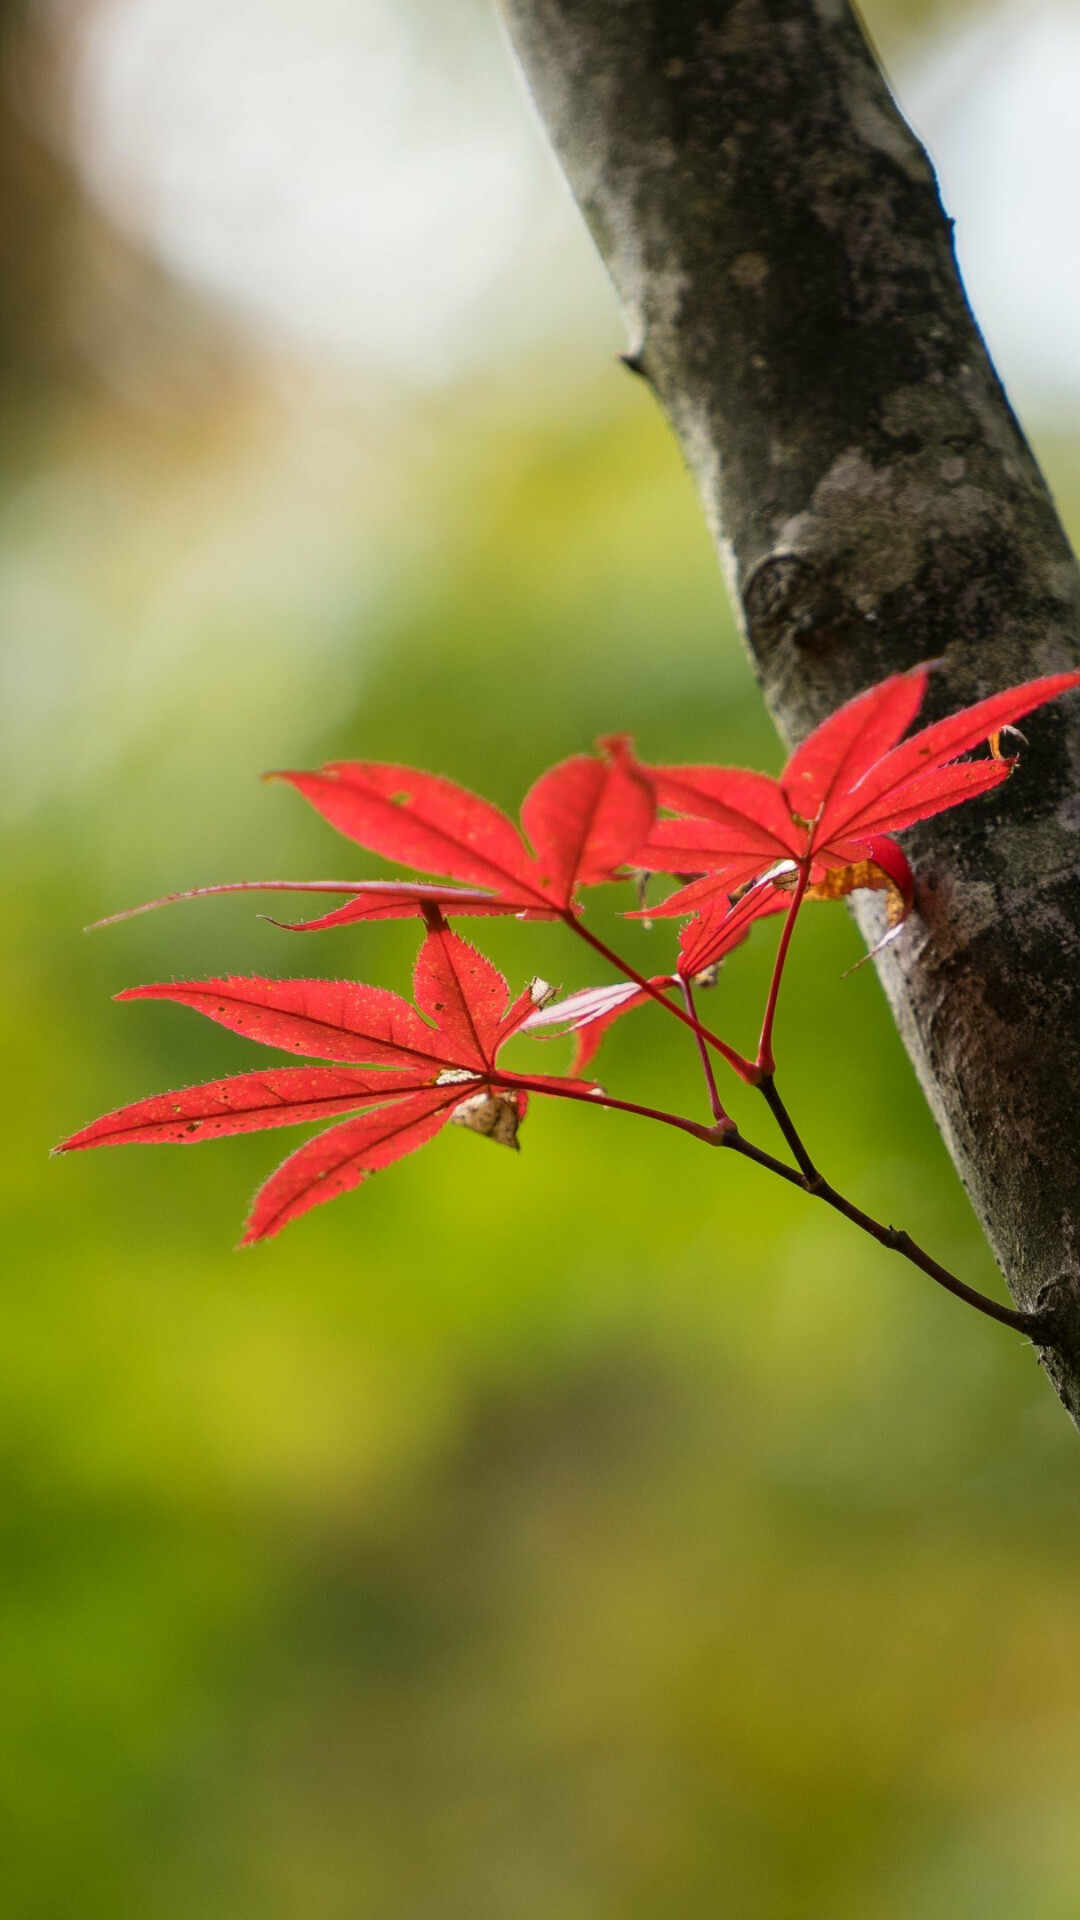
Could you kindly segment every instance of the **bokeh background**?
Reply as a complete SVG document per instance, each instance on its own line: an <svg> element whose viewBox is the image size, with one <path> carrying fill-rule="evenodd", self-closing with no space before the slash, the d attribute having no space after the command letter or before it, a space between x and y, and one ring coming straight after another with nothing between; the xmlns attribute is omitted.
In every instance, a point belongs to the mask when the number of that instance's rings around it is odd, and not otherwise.
<svg viewBox="0 0 1080 1920"><path fill-rule="evenodd" d="M6 0L0 114L0 562L4 1116L0 1418L0 1909L20 1920L956 1920L1073 1920L1080 1904L1080 1451L1027 1350L777 1184L614 1114L534 1108L517 1157L458 1131L260 1250L231 1252L249 1193L296 1135L48 1160L50 1143L113 1104L255 1063L255 1049L175 1007L111 1004L124 984L225 971L345 973L407 989L416 929L390 925L296 940L257 919L251 899L196 902L86 937L84 922L169 888L246 876L378 872L262 770L337 755L414 759L514 805L538 769L612 728L633 730L650 757L715 757L775 768L781 756L736 637L692 489L649 394L620 368L616 302L537 129L485 0ZM940 167L976 304L1069 522L1080 530L1079 18L1074 5L872 1L868 23ZM840 908L808 913L781 1022L787 1091L825 1165L868 1207L902 1223L978 1285L1000 1284L866 969L841 981L860 947ZM626 1096L700 1105L693 1053L648 1012L609 1041L604 1078ZM537 970L569 987L598 977L550 928L477 923L515 983ZM711 1009L749 1040L771 943L765 933L728 967ZM664 933L635 930L634 953L665 965Z"/></svg>

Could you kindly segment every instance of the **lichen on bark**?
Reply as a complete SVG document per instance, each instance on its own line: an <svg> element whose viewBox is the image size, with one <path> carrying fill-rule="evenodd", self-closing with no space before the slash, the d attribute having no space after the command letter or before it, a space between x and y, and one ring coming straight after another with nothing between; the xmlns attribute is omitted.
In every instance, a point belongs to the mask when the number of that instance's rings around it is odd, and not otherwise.
<svg viewBox="0 0 1080 1920"><path fill-rule="evenodd" d="M792 745L844 700L889 672L939 657L929 716L1013 683L1080 662L1080 572L968 307L931 165L892 98L848 0L502 0L535 101L624 303L633 366L648 379L673 423L698 486L771 712ZM926 823L910 836L921 925L877 962L904 1041L1015 1298L1024 1308L1052 1298L1072 1334L1046 1365L1074 1419L1080 1407L1080 695L1032 719L1022 775L976 808Z"/></svg>

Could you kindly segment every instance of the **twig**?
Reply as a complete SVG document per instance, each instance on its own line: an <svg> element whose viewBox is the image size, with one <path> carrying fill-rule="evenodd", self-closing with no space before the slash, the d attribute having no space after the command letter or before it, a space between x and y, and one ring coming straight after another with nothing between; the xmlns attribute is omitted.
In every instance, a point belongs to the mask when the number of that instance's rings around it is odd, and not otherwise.
<svg viewBox="0 0 1080 1920"><path fill-rule="evenodd" d="M886 1248L897 1252L947 1290L984 1314L1044 1344L1055 1344L1048 1336L1049 1326L1045 1316L1002 1305L965 1283L925 1252L906 1231L883 1225L848 1200L820 1174L776 1088L774 1078L770 1074L760 1082L760 1089L801 1170L805 1190L842 1214Z"/></svg>
<svg viewBox="0 0 1080 1920"><path fill-rule="evenodd" d="M620 1100L598 1092L577 1091L526 1076L496 1073L492 1083L625 1112L671 1126L711 1146L727 1148L836 1210L887 1250L894 1251L950 1293L989 1318L1048 1348L1058 1344L1052 1319L1044 1313L1027 1311L1004 1305L967 1284L922 1249L906 1231L882 1224L851 1202L815 1170L778 1095L773 1109L779 1122L783 1112L785 1134L794 1153L796 1140L809 1170L797 1171L743 1137L732 1121L721 1119L711 1128L683 1116Z"/></svg>
<svg viewBox="0 0 1080 1920"><path fill-rule="evenodd" d="M765 1099L805 1179L808 1191L817 1192L821 1183L821 1177L795 1126L787 1109L776 1088L774 1074L764 1075L757 1088Z"/></svg>

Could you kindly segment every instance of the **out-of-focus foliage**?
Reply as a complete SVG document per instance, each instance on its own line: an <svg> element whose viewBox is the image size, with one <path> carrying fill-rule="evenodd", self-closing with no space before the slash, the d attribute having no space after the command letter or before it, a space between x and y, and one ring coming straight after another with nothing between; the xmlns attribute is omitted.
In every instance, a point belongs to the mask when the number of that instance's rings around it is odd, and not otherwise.
<svg viewBox="0 0 1080 1920"><path fill-rule="evenodd" d="M0 468L0 611L4 627L2 1027L7 1097L0 1358L0 1851L4 1911L23 1920L629 1920L1066 1919L1076 1911L1080 1688L1074 1652L1080 1580L1077 1442L1024 1348L777 1184L614 1115L536 1107L514 1157L458 1131L256 1254L230 1252L244 1201L274 1157L258 1137L173 1155L142 1148L50 1165L49 1144L107 1106L252 1063L254 1050L176 1007L111 1004L125 984L219 971L348 973L405 988L417 930L392 924L297 939L259 921L246 901L199 902L85 938L87 920L171 887L255 873L376 872L261 770L336 755L413 759L515 804L538 769L615 727L634 731L650 758L782 759L734 634L693 493L646 392L592 346L586 366L551 350L411 399L260 352L107 233L33 133L22 82L0 138L11 189L0 295L10 421ZM997 1280L881 1003L844 914L809 914L782 1021L786 1093L827 1169L983 1287ZM628 1096L701 1104L694 1056L647 1010L610 1037L604 1079ZM515 982L534 970L570 988L595 978L556 928L486 924L484 943ZM750 1041L769 939L761 932L721 978L730 1025ZM1080 527L1067 436L1040 447ZM625 935L650 971L670 963L669 934ZM837 1011L857 1042L836 1051Z"/></svg>

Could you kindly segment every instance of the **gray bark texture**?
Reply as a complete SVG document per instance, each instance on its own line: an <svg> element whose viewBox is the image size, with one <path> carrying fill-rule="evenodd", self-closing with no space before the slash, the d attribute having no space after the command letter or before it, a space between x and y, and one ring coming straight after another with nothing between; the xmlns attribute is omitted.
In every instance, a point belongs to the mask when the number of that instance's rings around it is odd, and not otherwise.
<svg viewBox="0 0 1080 1920"><path fill-rule="evenodd" d="M842 702L893 671L938 657L927 720L1018 681L1080 664L1080 576L1051 499L985 350L960 281L929 158L900 115L848 0L502 0L511 37L558 155L618 289L630 329L629 363L649 381L669 416L697 482L771 713L792 746ZM1080 693L1031 716L1020 772L994 795L920 826L905 839L917 878L917 916L877 964L909 1054L1017 1303L1058 1313L1062 1347L1040 1355L1067 1409L1080 1419Z"/></svg>

